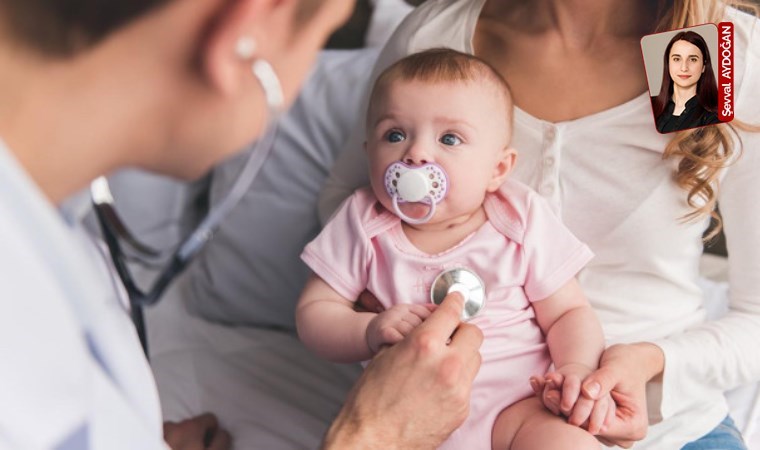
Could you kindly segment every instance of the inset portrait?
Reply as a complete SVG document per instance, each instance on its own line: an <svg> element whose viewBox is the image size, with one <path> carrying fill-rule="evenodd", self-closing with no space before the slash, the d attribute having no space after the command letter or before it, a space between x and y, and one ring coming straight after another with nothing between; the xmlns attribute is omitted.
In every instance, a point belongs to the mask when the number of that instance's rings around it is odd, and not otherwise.
<svg viewBox="0 0 760 450"><path fill-rule="evenodd" d="M641 44L649 86L655 127L662 134L720 123L718 111L718 84L716 74L718 70L718 29L713 23L650 35L642 37Z"/></svg>

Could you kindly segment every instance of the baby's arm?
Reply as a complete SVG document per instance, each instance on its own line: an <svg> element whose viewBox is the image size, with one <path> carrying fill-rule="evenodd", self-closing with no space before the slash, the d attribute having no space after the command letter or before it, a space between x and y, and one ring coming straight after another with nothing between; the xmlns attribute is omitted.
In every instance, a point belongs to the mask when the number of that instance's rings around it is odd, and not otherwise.
<svg viewBox="0 0 760 450"><path fill-rule="evenodd" d="M321 278L312 274L307 282L299 300L296 310L296 324L299 337L307 347L322 357L335 362L356 362L370 359L373 354L368 345L366 335L368 325L377 314L373 313L354 311L352 302L339 294Z"/></svg>
<svg viewBox="0 0 760 450"><path fill-rule="evenodd" d="M306 346L319 355L334 362L356 362L370 359L383 345L392 345L400 341L418 325L428 317L435 305L414 305L398 304L380 313L358 312L353 309L353 302L344 298L318 276L312 275L308 281L300 298L296 311L296 323L299 336Z"/></svg>
<svg viewBox="0 0 760 450"><path fill-rule="evenodd" d="M537 321L545 335L557 376L547 378L561 385L556 386L561 392L560 410L573 425L581 425L592 414L593 402L583 398L579 401L581 381L598 367L599 360L604 349L604 338L600 323L584 295L577 281L573 278L557 291L545 299L533 303ZM596 413L606 415L607 408Z"/></svg>

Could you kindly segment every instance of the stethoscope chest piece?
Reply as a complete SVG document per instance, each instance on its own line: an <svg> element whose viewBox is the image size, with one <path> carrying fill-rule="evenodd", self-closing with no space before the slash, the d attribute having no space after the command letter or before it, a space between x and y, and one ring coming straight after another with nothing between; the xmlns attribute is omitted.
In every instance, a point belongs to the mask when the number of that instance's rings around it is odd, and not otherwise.
<svg viewBox="0 0 760 450"><path fill-rule="evenodd" d="M462 294L465 299L465 305L462 314L462 321L470 320L482 310L485 304L485 287L483 282L479 276L469 269L459 268L444 271L437 276L432 285L430 292L431 301L436 305L440 304L447 295L453 292L458 292Z"/></svg>

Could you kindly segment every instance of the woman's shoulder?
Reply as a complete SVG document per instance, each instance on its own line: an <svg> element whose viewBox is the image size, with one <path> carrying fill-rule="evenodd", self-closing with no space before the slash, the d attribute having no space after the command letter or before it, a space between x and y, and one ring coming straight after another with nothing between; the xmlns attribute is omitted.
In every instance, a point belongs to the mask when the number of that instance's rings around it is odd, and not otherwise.
<svg viewBox="0 0 760 450"><path fill-rule="evenodd" d="M465 52L469 43L484 0L428 0L409 14L399 26L389 41L390 46L404 46L402 53L408 54L434 47L448 47Z"/></svg>
<svg viewBox="0 0 760 450"><path fill-rule="evenodd" d="M407 18L410 22L421 24L427 24L431 22L436 22L444 19L459 22L470 18L474 15L476 19L485 1L486 0L429 0L423 3L412 12Z"/></svg>

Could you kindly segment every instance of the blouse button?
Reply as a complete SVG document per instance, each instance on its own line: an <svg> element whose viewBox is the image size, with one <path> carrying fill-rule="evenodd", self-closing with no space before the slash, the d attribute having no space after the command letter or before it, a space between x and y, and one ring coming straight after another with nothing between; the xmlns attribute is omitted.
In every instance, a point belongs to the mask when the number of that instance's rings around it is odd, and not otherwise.
<svg viewBox="0 0 760 450"><path fill-rule="evenodd" d="M555 158L553 156L549 156L545 158L544 161L545 166L550 167L552 167L553 166L555 162Z"/></svg>
<svg viewBox="0 0 760 450"><path fill-rule="evenodd" d="M548 142L549 140L549 142L553 141L556 136L556 131L554 127L549 127L546 131L545 136Z"/></svg>

